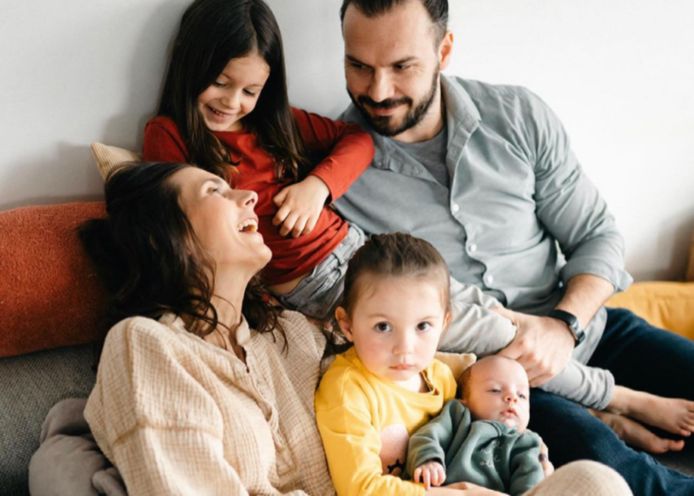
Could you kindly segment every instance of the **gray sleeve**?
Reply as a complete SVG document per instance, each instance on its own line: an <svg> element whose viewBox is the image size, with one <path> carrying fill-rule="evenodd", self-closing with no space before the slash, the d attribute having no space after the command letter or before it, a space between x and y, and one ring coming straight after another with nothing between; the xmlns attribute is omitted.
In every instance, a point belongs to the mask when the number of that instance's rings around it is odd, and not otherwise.
<svg viewBox="0 0 694 496"><path fill-rule="evenodd" d="M451 320L447 329L442 336L439 349L443 351L473 353L479 356L483 356L495 353L509 344L515 336L517 330L510 320L489 309L500 304L496 299L485 294L474 285L464 285L451 278Z"/></svg>
<svg viewBox="0 0 694 496"><path fill-rule="evenodd" d="M611 400L614 392L615 381L611 371L595 367L590 367L572 359L562 371L551 380L540 387L542 389L578 403L584 406L604 410Z"/></svg>
<svg viewBox="0 0 694 496"><path fill-rule="evenodd" d="M561 122L548 106L537 95L527 92L527 110L534 119L528 119L527 133L529 142L534 143L535 195L537 216L550 233L556 238L567 261L561 272L562 279L566 282L577 274L586 273L597 275L609 281L616 290L623 290L632 282L631 276L624 270L624 241L617 229L615 219L609 212L605 201L583 171L571 148L568 137Z"/></svg>

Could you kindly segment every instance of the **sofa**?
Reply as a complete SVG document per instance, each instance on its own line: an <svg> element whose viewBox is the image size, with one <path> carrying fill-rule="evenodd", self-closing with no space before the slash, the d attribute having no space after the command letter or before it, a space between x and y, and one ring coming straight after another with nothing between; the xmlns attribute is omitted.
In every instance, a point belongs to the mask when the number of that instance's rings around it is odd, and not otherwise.
<svg viewBox="0 0 694 496"><path fill-rule="evenodd" d="M27 469L32 453L37 449L43 421L52 405L66 397L87 397L95 381L96 345L107 332L107 296L79 241L76 229L84 220L105 215L103 203L98 201L28 206L0 212L0 365L0 495L28 495ZM609 305L626 307L666 328L694 339L694 282L640 282L610 300ZM694 474L694 449L686 455L679 454L662 458L667 463ZM694 239L688 276L694 280ZM126 154L118 159L133 158Z"/></svg>

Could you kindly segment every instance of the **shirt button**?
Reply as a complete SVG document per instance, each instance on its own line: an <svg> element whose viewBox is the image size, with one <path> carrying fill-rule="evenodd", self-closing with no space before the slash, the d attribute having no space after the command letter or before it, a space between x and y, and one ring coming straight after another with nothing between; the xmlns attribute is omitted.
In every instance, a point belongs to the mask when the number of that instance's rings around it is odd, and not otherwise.
<svg viewBox="0 0 694 496"><path fill-rule="evenodd" d="M492 274L486 274L484 277L485 283L489 286L494 283L494 278Z"/></svg>
<svg viewBox="0 0 694 496"><path fill-rule="evenodd" d="M453 203L451 206L451 209L452 213L457 213L460 209L459 205L457 203Z"/></svg>
<svg viewBox="0 0 694 496"><path fill-rule="evenodd" d="M477 248L476 244L472 243L468 245L468 249L469 253L475 253L477 249Z"/></svg>

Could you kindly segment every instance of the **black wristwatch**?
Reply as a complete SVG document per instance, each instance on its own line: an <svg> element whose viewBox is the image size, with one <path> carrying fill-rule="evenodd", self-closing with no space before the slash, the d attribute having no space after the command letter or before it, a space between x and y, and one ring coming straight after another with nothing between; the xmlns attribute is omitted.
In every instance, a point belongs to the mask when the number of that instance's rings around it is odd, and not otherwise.
<svg viewBox="0 0 694 496"><path fill-rule="evenodd" d="M560 320L565 323L574 338L575 342L574 346L578 346L585 338L585 332L581 329L579 321L576 316L569 312L555 308L548 313L547 316L553 318Z"/></svg>

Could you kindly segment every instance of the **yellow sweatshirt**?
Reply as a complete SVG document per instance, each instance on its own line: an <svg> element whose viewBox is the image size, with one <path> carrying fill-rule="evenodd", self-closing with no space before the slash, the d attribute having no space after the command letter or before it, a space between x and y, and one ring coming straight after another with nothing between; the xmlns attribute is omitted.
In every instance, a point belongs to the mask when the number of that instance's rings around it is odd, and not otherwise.
<svg viewBox="0 0 694 496"><path fill-rule="evenodd" d="M352 348L336 358L323 377L316 395L316 416L332 479L338 495L380 495L387 494L410 495L423 495L425 491L422 485L400 479L398 475L404 470L409 435L439 413L445 402L454 397L456 386L452 371L444 364L436 360L422 372L431 390L424 393L412 392L370 373L363 365Z"/></svg>

